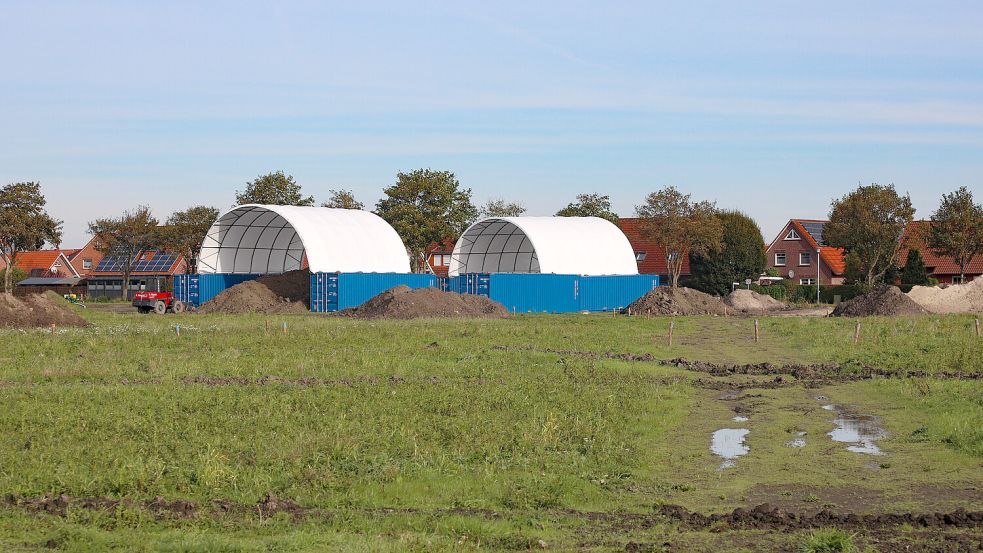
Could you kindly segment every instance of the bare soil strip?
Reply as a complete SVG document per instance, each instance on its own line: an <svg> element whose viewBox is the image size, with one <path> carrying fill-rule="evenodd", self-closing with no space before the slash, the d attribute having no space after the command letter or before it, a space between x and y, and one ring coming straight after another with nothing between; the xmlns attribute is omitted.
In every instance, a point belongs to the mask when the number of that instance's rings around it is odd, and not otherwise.
<svg viewBox="0 0 983 553"><path fill-rule="evenodd" d="M508 351L528 351L580 357L592 359L609 359L630 362L649 362L717 376L747 375L752 376L774 376L789 375L799 380L853 381L871 379L876 377L895 378L931 378L947 380L978 380L983 378L983 374L941 371L933 373L922 371L895 370L864 366L859 368L841 365L836 363L826 364L792 364L776 365L771 363L735 364L718 364L700 361L691 361L684 358L659 359L649 353L642 354L565 350L527 346L512 346L498 345L492 349Z"/></svg>
<svg viewBox="0 0 983 553"><path fill-rule="evenodd" d="M598 524L635 529L652 527L668 522L676 523L687 529L741 530L746 529L777 530L793 530L835 526L844 529L867 529L888 528L908 525L917 528L983 528L983 511L968 511L961 509L944 513L879 513L859 515L852 513L839 513L824 509L814 514L790 512L765 503L750 509L738 508L726 513L702 514L678 505L661 505L651 513L606 512L571 510L552 511L552 514L582 519ZM265 517L284 512L295 517L332 517L334 513L328 510L303 507L291 500L268 494L254 504L242 504L218 498L205 505L186 500L170 500L160 497L144 501L98 497L70 497L66 495L27 497L10 494L4 497L3 506L64 517L71 509L112 511L121 506L146 509L160 518L192 519L207 515L238 514L258 514ZM427 510L382 508L366 510L376 514L466 515L498 518L503 515L498 511L483 509L443 509Z"/></svg>

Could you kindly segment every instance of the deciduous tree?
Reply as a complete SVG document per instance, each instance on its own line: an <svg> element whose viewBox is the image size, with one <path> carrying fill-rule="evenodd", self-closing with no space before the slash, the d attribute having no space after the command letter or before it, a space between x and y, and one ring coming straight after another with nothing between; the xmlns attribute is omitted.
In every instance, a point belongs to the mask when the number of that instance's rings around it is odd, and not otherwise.
<svg viewBox="0 0 983 553"><path fill-rule="evenodd" d="M194 206L182 211L176 212L169 216L161 230L161 245L167 249L183 256L188 264L189 272L197 272L197 261L202 243L209 229L219 216L219 210L213 207L205 206Z"/></svg>
<svg viewBox="0 0 983 553"><path fill-rule="evenodd" d="M888 269L895 266L900 239L906 226L912 221L915 211L907 194L902 196L897 193L893 185L860 185L857 189L832 203L829 220L824 229L824 238L829 245L842 248L847 252L857 255L865 271L864 279L869 287L880 280Z"/></svg>
<svg viewBox="0 0 983 553"><path fill-rule="evenodd" d="M692 202L690 194L683 194L674 187L670 186L648 195L644 204L636 207L636 214L642 219L641 232L643 237L661 244L666 248L668 269L672 287L678 287L684 260L692 254L704 254L722 247L722 225L714 203L708 201Z"/></svg>
<svg viewBox="0 0 983 553"><path fill-rule="evenodd" d="M301 186L295 182L291 175L285 175L283 171L276 171L258 177L252 181L248 182L245 190L236 192L236 205L252 204L307 206L314 206L314 200L313 196L303 196Z"/></svg>
<svg viewBox="0 0 983 553"><path fill-rule="evenodd" d="M930 229L927 239L928 245L936 254L951 258L959 265L962 280L965 281L965 268L975 255L983 254L983 206L974 202L972 193L965 187L960 187L957 191L943 195L939 208L932 214Z"/></svg>
<svg viewBox="0 0 983 553"><path fill-rule="evenodd" d="M144 250L159 246L162 237L158 225L158 220L152 216L149 206L139 206L133 210L125 212L121 217L99 219L89 223L89 231L94 237L95 247L106 255L118 256L123 277L122 286L122 297L127 300L130 275L138 253Z"/></svg>
<svg viewBox="0 0 983 553"><path fill-rule="evenodd" d="M355 197L352 191L343 189L338 191L333 189L329 191L329 199L321 204L322 207L343 209L364 210L364 204L358 201Z"/></svg>
<svg viewBox="0 0 983 553"><path fill-rule="evenodd" d="M60 243L62 222L54 219L45 210L46 200L40 189L39 182L21 182L6 185L0 189L0 256L6 267L14 267L19 252L41 248L46 242L56 246ZM3 285L4 293L11 294L15 270L4 271Z"/></svg>
<svg viewBox="0 0 983 553"><path fill-rule="evenodd" d="M722 211L717 214L721 227L722 240L720 247L701 253L693 253L690 258L691 273L692 277L684 281L687 286L715 295L724 295L730 291L733 282L742 282L748 278L756 279L764 271L766 264L765 245L760 228L751 217L738 211Z"/></svg>
<svg viewBox="0 0 983 553"><path fill-rule="evenodd" d="M482 217L518 217L527 211L521 203L515 202L508 202L503 199L491 199L478 211Z"/></svg>
<svg viewBox="0 0 983 553"><path fill-rule="evenodd" d="M403 240L412 258L415 271L422 271L425 265L425 250L432 243L447 239L456 240L477 217L477 210L471 201L471 189L462 189L453 172L420 169L407 173L397 173L397 183L384 190L385 197L376 204L376 213L394 227Z"/></svg>
<svg viewBox="0 0 983 553"><path fill-rule="evenodd" d="M620 217L611 210L610 196L593 193L590 194L577 194L576 200L557 212L556 216L573 217L600 217L617 224Z"/></svg>

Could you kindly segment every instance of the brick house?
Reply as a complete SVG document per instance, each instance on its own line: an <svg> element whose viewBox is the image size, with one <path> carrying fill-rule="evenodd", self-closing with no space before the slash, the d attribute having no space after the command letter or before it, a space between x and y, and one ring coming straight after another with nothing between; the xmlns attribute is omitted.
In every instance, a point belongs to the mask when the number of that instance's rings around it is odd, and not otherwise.
<svg viewBox="0 0 983 553"><path fill-rule="evenodd" d="M827 221L802 219L791 219L766 249L766 267L777 270L781 277L791 279L802 285L817 285L817 275L819 285L839 285L844 283L845 262L843 248L835 248L827 245L823 238L823 230Z"/></svg>
<svg viewBox="0 0 983 553"><path fill-rule="evenodd" d="M666 250L664 246L653 241L643 238L641 230L642 220L638 218L621 218L617 223L631 244L635 254L639 273L659 275L662 282L668 282L668 260ZM690 275L691 271L689 257L682 264L681 276Z"/></svg>
<svg viewBox="0 0 983 553"><path fill-rule="evenodd" d="M924 261L928 275L936 280L941 284L961 284L961 274L959 265L951 258L938 255L927 246L926 238L930 229L931 221L922 220L910 222L902 236L897 263L902 268L906 263L909 250L913 248L919 250ZM965 268L965 276L968 283L983 274L983 255L975 255Z"/></svg>
<svg viewBox="0 0 983 553"><path fill-rule="evenodd" d="M428 265L434 274L440 277L447 277L452 254L455 246L455 241L448 239L444 239L440 244L435 242L430 245L425 252Z"/></svg>
<svg viewBox="0 0 983 553"><path fill-rule="evenodd" d="M166 290L172 288L174 275L186 273L188 266L183 256L158 250L146 250L136 254L130 275L129 290L130 296L138 290ZM121 298L123 277L121 256L105 255L90 273L87 279L87 291L90 298L104 297Z"/></svg>
<svg viewBox="0 0 983 553"><path fill-rule="evenodd" d="M95 239L93 238L81 248L72 250L63 250L71 263L75 269L83 278L89 276L98 265L105 255L97 249L95 245Z"/></svg>
<svg viewBox="0 0 983 553"><path fill-rule="evenodd" d="M18 252L14 261L15 266L25 272L28 277L41 278L79 278L80 274L76 271L63 250L39 250L35 251Z"/></svg>

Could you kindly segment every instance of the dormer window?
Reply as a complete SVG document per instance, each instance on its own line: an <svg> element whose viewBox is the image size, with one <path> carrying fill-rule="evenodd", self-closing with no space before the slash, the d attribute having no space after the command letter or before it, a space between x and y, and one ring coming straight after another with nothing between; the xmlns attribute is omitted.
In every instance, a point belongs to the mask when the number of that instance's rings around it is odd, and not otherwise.
<svg viewBox="0 0 983 553"><path fill-rule="evenodd" d="M785 240L800 240L801 237L799 235L796 231L795 229L790 229L790 231L788 234L784 239Z"/></svg>

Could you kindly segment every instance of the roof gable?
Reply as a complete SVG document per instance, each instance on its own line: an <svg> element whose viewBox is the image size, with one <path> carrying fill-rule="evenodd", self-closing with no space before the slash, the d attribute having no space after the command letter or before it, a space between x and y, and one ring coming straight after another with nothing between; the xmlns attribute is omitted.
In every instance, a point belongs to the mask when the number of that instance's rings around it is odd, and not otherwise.
<svg viewBox="0 0 983 553"><path fill-rule="evenodd" d="M663 245L642 236L642 218L619 218L618 225L628 239L636 254L636 259L639 273L665 275L669 273L666 249ZM691 272L689 256L682 262L681 274L688 276Z"/></svg>

